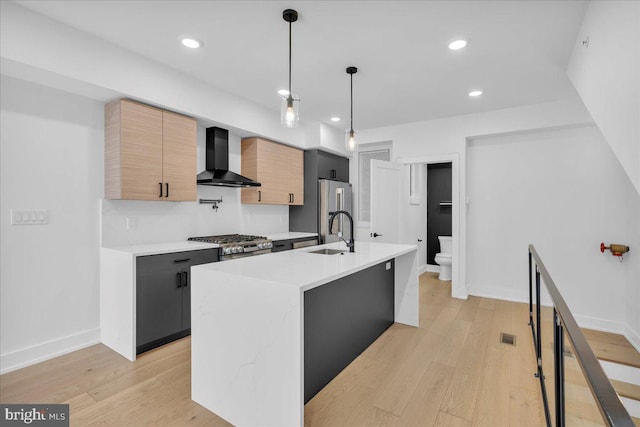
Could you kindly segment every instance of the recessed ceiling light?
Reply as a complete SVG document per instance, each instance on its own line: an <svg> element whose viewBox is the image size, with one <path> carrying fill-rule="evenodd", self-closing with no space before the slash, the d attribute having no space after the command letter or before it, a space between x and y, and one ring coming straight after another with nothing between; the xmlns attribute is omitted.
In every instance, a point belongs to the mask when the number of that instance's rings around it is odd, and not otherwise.
<svg viewBox="0 0 640 427"><path fill-rule="evenodd" d="M467 42L468 41L460 39L462 40L457 40L452 42L448 45L449 49L454 50L462 49L463 48L467 45Z"/></svg>
<svg viewBox="0 0 640 427"><path fill-rule="evenodd" d="M469 96L472 97L477 97L481 95L482 95L483 92L480 90L474 90L470 92L469 91Z"/></svg>
<svg viewBox="0 0 640 427"><path fill-rule="evenodd" d="M334 116L336 117L331 117L331 119L330 120L334 122L338 122L342 119L340 117Z"/></svg>
<svg viewBox="0 0 640 427"><path fill-rule="evenodd" d="M289 90L285 89L281 89L277 91L278 94L282 96L286 96L285 97L289 95Z"/></svg>
<svg viewBox="0 0 640 427"><path fill-rule="evenodd" d="M193 38L187 37L183 37L182 36L181 41L183 45L189 48L195 49L200 47L204 44L202 42Z"/></svg>

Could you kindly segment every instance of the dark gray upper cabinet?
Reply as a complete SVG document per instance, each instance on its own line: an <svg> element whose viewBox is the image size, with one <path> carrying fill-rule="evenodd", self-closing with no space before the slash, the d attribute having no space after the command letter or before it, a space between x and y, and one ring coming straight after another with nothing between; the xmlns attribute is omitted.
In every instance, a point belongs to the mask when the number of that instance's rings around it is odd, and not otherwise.
<svg viewBox="0 0 640 427"><path fill-rule="evenodd" d="M191 266L218 261L218 249L205 249L207 250L190 251L137 257L136 262L136 350L138 354L158 346L190 334L191 322L190 290Z"/></svg>
<svg viewBox="0 0 640 427"><path fill-rule="evenodd" d="M318 233L318 207L319 203L318 196L318 179L330 179L338 181L349 182L349 158L342 157L316 149L313 150L306 150L304 153L304 202L302 206L289 206L289 230L299 232L309 232Z"/></svg>
<svg viewBox="0 0 640 427"><path fill-rule="evenodd" d="M338 181L347 182L349 181L349 159L319 150L312 150L317 152L317 171L318 175L316 179L330 179Z"/></svg>

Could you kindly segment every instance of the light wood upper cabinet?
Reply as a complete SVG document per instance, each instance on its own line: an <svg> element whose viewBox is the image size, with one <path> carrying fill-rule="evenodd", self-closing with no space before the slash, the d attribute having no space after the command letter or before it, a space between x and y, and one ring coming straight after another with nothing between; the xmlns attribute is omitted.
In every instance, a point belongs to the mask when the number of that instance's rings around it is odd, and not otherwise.
<svg viewBox="0 0 640 427"><path fill-rule="evenodd" d="M105 197L109 199L181 201L196 201L196 163L197 159L196 136L196 123L195 119L125 99L120 99L107 104L105 108Z"/></svg>
<svg viewBox="0 0 640 427"><path fill-rule="evenodd" d="M241 141L241 174L261 183L261 187L242 189L241 202L247 204L263 204L294 205L303 203L304 171L303 151L295 148L290 147L260 138L246 138Z"/></svg>
<svg viewBox="0 0 640 427"><path fill-rule="evenodd" d="M163 182L169 185L169 193L165 195L167 200L178 201L194 201L197 197L196 177L197 173L197 128L195 119L187 117L168 111L163 111Z"/></svg>
<svg viewBox="0 0 640 427"><path fill-rule="evenodd" d="M304 197L304 150L292 149L289 152L289 169L288 167L289 176L288 180L289 186L289 190L292 196L292 200L290 205L303 205Z"/></svg>

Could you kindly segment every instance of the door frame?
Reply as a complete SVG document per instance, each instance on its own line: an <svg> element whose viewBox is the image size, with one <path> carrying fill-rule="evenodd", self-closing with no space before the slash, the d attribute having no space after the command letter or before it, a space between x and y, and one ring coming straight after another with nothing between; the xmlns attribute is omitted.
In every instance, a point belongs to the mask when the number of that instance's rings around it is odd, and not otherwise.
<svg viewBox="0 0 640 427"><path fill-rule="evenodd" d="M408 165L413 164L452 163L452 245L453 249L452 258L452 277L451 296L455 298L464 299L468 299L468 293L466 285L466 232L463 221L461 221L461 207L463 205L462 195L460 191L460 157L459 153L448 153L436 155L398 158L395 162Z"/></svg>

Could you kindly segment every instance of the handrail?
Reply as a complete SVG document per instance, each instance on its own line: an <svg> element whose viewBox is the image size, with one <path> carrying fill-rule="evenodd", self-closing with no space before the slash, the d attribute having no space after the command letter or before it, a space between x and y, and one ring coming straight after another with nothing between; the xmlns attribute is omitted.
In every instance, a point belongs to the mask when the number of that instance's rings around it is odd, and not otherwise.
<svg viewBox="0 0 640 427"><path fill-rule="evenodd" d="M572 344L576 358L589 386L604 420L610 427L634 427L635 425L622 403L588 343L576 321L533 245L529 245L529 255L533 257L537 270L543 279L554 306L554 310ZM539 296L536 301L537 307L541 306ZM531 261L530 263L530 287L531 285ZM539 344L540 336L534 338ZM540 358L540 352L536 355ZM530 300L530 308L532 304Z"/></svg>

